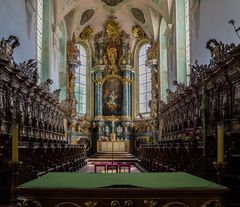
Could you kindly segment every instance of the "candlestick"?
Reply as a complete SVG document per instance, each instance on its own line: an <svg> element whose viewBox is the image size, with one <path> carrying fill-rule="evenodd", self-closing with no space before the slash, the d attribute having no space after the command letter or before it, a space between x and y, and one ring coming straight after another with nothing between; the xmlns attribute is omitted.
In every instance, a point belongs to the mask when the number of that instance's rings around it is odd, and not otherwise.
<svg viewBox="0 0 240 207"><path fill-rule="evenodd" d="M17 125L13 127L12 132L12 161L14 162L18 162L18 134L19 136L18 131L19 133L18 128L18 126Z"/></svg>
<svg viewBox="0 0 240 207"><path fill-rule="evenodd" d="M218 124L217 127L217 162L219 162L219 163L224 161L224 126L221 122L221 124Z"/></svg>

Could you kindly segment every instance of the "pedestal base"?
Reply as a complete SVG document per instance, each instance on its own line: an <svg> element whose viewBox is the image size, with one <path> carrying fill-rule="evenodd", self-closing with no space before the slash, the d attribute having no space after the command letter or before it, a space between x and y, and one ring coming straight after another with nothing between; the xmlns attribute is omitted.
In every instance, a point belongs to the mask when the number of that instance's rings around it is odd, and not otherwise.
<svg viewBox="0 0 240 207"><path fill-rule="evenodd" d="M225 172L227 164L226 162L213 162L213 164L216 170L217 170L218 182L219 184L223 184L223 176Z"/></svg>

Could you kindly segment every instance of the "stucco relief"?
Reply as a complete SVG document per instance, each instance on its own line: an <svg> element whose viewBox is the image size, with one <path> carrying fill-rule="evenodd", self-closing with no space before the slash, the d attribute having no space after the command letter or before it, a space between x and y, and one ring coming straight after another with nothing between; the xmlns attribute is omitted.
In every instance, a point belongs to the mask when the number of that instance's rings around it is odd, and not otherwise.
<svg viewBox="0 0 240 207"><path fill-rule="evenodd" d="M93 9L89 9L85 11L84 11L81 17L81 19L80 24L83 25L87 22L92 18L94 14L94 10Z"/></svg>
<svg viewBox="0 0 240 207"><path fill-rule="evenodd" d="M102 0L102 2L103 2L109 6L116 6L124 0Z"/></svg>
<svg viewBox="0 0 240 207"><path fill-rule="evenodd" d="M139 21L144 24L145 24L146 20L144 14L142 10L137 8L132 8L131 11L132 15Z"/></svg>

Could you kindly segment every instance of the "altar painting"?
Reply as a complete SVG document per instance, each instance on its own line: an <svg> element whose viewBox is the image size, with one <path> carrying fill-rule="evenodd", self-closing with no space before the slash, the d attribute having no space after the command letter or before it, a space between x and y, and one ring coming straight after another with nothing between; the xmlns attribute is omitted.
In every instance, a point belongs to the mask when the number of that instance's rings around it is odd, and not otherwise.
<svg viewBox="0 0 240 207"><path fill-rule="evenodd" d="M103 85L103 115L106 116L121 116L122 114L122 109L123 103L122 105L123 95L123 85L121 81L117 78L110 78L106 80Z"/></svg>

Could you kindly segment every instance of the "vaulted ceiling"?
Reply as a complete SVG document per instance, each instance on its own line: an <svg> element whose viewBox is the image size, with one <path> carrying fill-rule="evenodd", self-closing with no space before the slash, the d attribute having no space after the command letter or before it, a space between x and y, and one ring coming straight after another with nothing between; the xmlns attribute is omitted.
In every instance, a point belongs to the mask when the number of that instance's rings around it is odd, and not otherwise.
<svg viewBox="0 0 240 207"><path fill-rule="evenodd" d="M95 34L103 30L105 21L107 20L109 16L116 16L117 20L120 24L122 29L127 33L130 34L133 26L138 25L142 27L148 37L152 39L157 39L158 35L159 27L159 23L162 17L169 23L171 23L171 16L172 4L174 0L53 0L53 4L54 21L56 25L64 19L66 24L68 39L71 39L73 32L77 35L87 26L91 26Z"/></svg>

